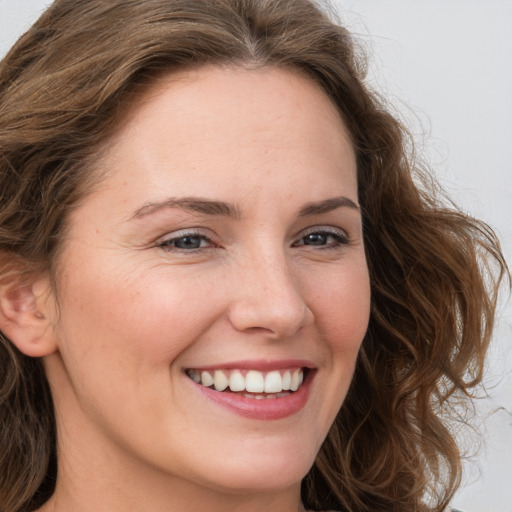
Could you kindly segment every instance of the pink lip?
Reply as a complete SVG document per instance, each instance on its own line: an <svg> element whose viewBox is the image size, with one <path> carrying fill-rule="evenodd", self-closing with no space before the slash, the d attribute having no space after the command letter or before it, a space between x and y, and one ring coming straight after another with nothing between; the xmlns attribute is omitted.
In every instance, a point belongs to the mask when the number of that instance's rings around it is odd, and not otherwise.
<svg viewBox="0 0 512 512"><path fill-rule="evenodd" d="M276 420L285 418L293 415L299 412L306 404L310 393L311 387L316 371L309 371L301 387L296 391L284 397L269 399L257 399L247 398L237 393L222 391L222 392L211 389L196 383L187 377L191 385L203 395L208 400L226 408L237 415L252 419L265 420ZM295 360L289 367L305 366L303 365L297 365ZM282 360L277 368L283 368ZM239 366L234 366L233 368L244 369ZM225 366L221 368L230 369ZM251 368L256 369L252 365Z"/></svg>

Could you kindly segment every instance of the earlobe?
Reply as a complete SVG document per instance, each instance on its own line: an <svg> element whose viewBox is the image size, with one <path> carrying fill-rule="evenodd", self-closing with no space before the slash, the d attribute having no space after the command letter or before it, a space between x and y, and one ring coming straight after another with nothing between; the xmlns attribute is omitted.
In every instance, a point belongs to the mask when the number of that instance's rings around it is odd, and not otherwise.
<svg viewBox="0 0 512 512"><path fill-rule="evenodd" d="M50 291L49 280L43 278L31 283L11 283L0 286L0 331L24 354L31 357L43 357L55 351L56 347L51 319L48 299Z"/></svg>

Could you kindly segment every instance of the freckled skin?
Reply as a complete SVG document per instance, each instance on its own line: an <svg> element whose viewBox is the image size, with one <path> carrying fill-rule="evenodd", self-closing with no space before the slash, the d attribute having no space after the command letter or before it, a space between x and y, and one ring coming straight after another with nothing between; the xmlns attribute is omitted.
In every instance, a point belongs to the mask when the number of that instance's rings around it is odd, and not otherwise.
<svg viewBox="0 0 512 512"><path fill-rule="evenodd" d="M237 510L297 510L300 486L348 390L360 344L367 328L370 294L359 210L348 207L302 217L297 213L307 204L342 195L357 203L356 159L341 119L327 97L309 80L290 71L275 69L244 70L208 67L166 77L134 107L97 166L109 174L71 215L69 234L58 263L60 316L52 320L57 350L44 359L55 402L59 429L59 479L55 495L46 510L139 511L229 510L228 504L237 504ZM307 404L297 414L273 422L241 417L203 398L184 370L242 360L267 360L303 358L315 364L316 372ZM166 207L137 218L133 213L149 203L160 203L168 198L198 197L237 205L239 218ZM197 248L181 250L175 244L191 233L200 240ZM318 231L326 244L309 245ZM330 233L342 233L349 241L342 243Z"/></svg>

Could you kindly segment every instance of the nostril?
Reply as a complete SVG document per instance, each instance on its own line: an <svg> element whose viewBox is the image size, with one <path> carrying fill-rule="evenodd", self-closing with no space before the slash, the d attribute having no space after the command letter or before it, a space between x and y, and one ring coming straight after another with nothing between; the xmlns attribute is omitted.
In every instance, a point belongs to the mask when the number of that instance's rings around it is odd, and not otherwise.
<svg viewBox="0 0 512 512"><path fill-rule="evenodd" d="M262 334L276 338L287 338L293 335L303 326L311 322L313 316L301 291L304 287L297 277L291 272L289 262L284 254L278 255L273 248L271 254L269 249L263 254L259 245L256 250L250 253L252 258L239 267L236 277L236 286L232 289L231 302L228 312L230 322L236 330L251 334L255 333Z"/></svg>
<svg viewBox="0 0 512 512"><path fill-rule="evenodd" d="M296 307L285 308L280 305L276 305L263 300L259 302L240 301L231 308L229 312L229 321L236 330L249 334L270 335L274 338L288 338L294 335L304 326L312 323L313 315L311 311L304 303L300 304L296 304Z"/></svg>

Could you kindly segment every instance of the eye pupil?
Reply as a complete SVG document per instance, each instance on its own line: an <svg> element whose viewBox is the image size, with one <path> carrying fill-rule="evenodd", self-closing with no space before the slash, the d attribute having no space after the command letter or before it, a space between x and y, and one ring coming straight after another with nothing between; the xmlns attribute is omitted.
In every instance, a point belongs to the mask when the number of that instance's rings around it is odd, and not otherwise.
<svg viewBox="0 0 512 512"><path fill-rule="evenodd" d="M197 236L186 236L176 240L174 245L178 248L185 249L195 249L200 247L201 243L201 238Z"/></svg>
<svg viewBox="0 0 512 512"><path fill-rule="evenodd" d="M322 233L311 233L304 237L304 243L307 245L325 245L327 242L327 235Z"/></svg>

